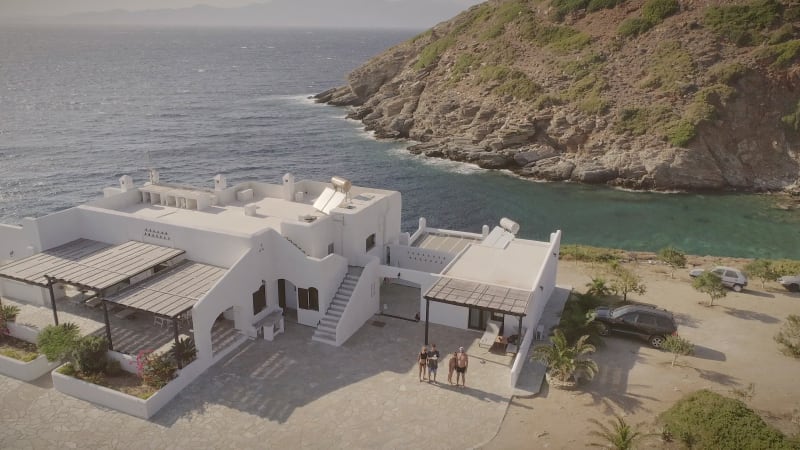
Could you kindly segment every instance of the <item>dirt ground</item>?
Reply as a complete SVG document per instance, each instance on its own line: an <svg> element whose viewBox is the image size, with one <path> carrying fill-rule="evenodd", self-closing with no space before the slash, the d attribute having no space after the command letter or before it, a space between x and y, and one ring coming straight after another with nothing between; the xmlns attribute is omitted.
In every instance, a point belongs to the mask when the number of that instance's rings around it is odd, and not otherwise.
<svg viewBox="0 0 800 450"><path fill-rule="evenodd" d="M562 391L544 386L539 395L528 398L514 397L497 436L484 449L544 448L580 448L599 441L588 434L595 428L588 420L594 418L606 423L617 413L642 431L659 434L661 430L656 416L686 394L703 388L731 396L734 389L745 389L753 382L754 394L747 403L770 423L789 435L800 432L800 391L797 385L800 374L800 361L782 355L773 339L788 314L800 314L800 294L787 292L778 283L768 283L763 289L760 281L751 279L748 288L740 293L730 291L712 307L707 306L708 296L693 290L687 269L677 269L672 279L668 267L639 259L637 263L626 263L642 277L647 287L646 294L629 296L631 300L656 304L673 312L678 322L678 333L695 344L695 356L680 357L675 367L670 367L671 354L650 348L645 342L625 337L608 336L593 357L601 370L592 381L575 391ZM600 273L601 265L563 261L559 265L558 284L573 286L576 291L583 292L592 275ZM720 263L743 267L743 260L691 257L690 263L708 268ZM640 448L659 448L663 446L658 435L641 444Z"/></svg>

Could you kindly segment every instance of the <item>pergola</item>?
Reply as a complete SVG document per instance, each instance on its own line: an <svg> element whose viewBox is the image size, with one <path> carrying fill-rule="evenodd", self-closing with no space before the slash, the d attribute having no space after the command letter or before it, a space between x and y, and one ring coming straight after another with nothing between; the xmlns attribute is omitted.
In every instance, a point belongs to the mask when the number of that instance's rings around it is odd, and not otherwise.
<svg viewBox="0 0 800 450"><path fill-rule="evenodd" d="M108 316L108 304L118 305L152 314L172 322L175 342L179 342L179 319L190 311L196 302L200 300L225 273L227 269L186 260L171 269L128 288L108 298L103 298L103 302L107 337L109 348L113 350L113 346L110 323ZM181 364L180 358L176 358L179 368Z"/></svg>
<svg viewBox="0 0 800 450"><path fill-rule="evenodd" d="M57 247L47 250L0 267L0 277L5 278L48 289L54 316L54 323L58 326L58 315L53 288L54 284L61 283L73 286L86 291L92 291L94 295L102 297L108 288L129 280L157 266L183 254L183 250L165 247L137 241L130 241L116 246L88 239L78 239Z"/></svg>
<svg viewBox="0 0 800 450"><path fill-rule="evenodd" d="M437 281L424 295L426 303L425 344L428 344L430 301L459 306L479 309L518 317L520 335L522 331L522 319L525 315L532 292L525 290L478 282L458 279L442 276Z"/></svg>

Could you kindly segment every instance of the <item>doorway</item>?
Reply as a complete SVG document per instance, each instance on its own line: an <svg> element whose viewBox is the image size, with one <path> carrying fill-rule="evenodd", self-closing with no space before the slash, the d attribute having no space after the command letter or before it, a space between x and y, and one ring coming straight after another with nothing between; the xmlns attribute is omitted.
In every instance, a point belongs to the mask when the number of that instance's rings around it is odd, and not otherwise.
<svg viewBox="0 0 800 450"><path fill-rule="evenodd" d="M504 321L504 316L503 314L476 308L469 308L468 323L468 328L478 330L485 330L487 322L490 320L496 321L503 325Z"/></svg>

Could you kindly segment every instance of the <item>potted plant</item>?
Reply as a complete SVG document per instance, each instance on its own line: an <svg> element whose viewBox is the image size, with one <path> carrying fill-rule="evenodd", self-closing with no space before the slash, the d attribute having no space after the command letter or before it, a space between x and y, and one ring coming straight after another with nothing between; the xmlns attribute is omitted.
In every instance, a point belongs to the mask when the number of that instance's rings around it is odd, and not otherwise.
<svg viewBox="0 0 800 450"><path fill-rule="evenodd" d="M554 335L550 338L552 345L544 344L535 347L533 353L533 359L541 361L548 366L546 377L549 384L555 388L567 389L575 387L581 378L591 379L598 371L598 365L587 356L595 351L594 345L586 343L589 335L582 335L574 345L570 346L562 330L556 329Z"/></svg>
<svg viewBox="0 0 800 450"><path fill-rule="evenodd" d="M17 317L20 312L20 308L14 305L0 305L0 322L7 323L11 322L15 322Z"/></svg>

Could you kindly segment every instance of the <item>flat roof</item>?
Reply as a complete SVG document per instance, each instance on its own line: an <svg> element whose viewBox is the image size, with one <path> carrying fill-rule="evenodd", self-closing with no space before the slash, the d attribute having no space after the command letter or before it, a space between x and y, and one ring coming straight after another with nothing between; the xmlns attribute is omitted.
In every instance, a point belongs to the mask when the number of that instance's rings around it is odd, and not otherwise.
<svg viewBox="0 0 800 450"><path fill-rule="evenodd" d="M472 243L477 243L481 241L481 238L464 236L437 232L429 232L425 231L411 244L414 247L440 251L456 254Z"/></svg>
<svg viewBox="0 0 800 450"><path fill-rule="evenodd" d="M550 254L550 243L515 239L503 248L493 247L480 244L471 245L455 259L450 264L441 275L463 280L475 281L487 284L531 291L535 288L534 283L542 265Z"/></svg>
<svg viewBox="0 0 800 450"><path fill-rule="evenodd" d="M94 290L105 289L184 253L182 250L136 241L129 241L118 246L87 239L79 239L0 267L0 276L31 284L47 286L49 277L60 282Z"/></svg>
<svg viewBox="0 0 800 450"><path fill-rule="evenodd" d="M526 314L527 307L531 292L527 291L472 281L460 280L447 277L440 277L424 296L427 299L454 305L479 308L511 315L522 316Z"/></svg>
<svg viewBox="0 0 800 450"><path fill-rule="evenodd" d="M192 308L228 270L223 268L186 260L171 269L130 287L104 300L119 305L173 318Z"/></svg>

